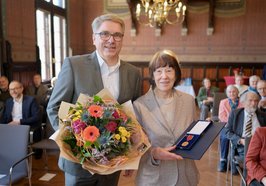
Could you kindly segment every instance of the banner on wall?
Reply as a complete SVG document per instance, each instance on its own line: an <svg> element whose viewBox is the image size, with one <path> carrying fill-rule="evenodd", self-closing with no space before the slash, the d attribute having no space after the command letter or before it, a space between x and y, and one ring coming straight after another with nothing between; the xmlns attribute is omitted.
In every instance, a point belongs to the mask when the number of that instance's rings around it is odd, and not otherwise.
<svg viewBox="0 0 266 186"><path fill-rule="evenodd" d="M117 14L121 16L129 16L130 14L127 2L127 0L104 0L104 13L110 13Z"/></svg>
<svg viewBox="0 0 266 186"><path fill-rule="evenodd" d="M246 8L246 0L217 0L215 3L215 16L220 17L232 17L239 16L245 14ZM201 1L198 2L197 1L189 3L188 7L188 11L192 13L201 13L208 12L209 10L209 2L205 2Z"/></svg>

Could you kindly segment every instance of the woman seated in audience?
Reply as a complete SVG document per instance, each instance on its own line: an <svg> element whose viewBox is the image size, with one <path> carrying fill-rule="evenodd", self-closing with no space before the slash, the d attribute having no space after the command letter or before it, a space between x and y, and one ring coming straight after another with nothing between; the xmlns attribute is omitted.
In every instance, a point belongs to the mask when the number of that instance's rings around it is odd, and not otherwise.
<svg viewBox="0 0 266 186"><path fill-rule="evenodd" d="M235 85L234 86L238 89L239 93L239 98L240 96L240 95L248 89L248 86L244 84L244 80L242 75L236 75L235 78Z"/></svg>
<svg viewBox="0 0 266 186"><path fill-rule="evenodd" d="M247 92L248 91L252 91L258 94L259 95L258 91L257 90L257 84L260 79L260 77L256 75L252 75L254 76L250 76L249 79L249 85L248 89L241 94L241 95Z"/></svg>
<svg viewBox="0 0 266 186"><path fill-rule="evenodd" d="M219 114L218 116L220 121L223 122L227 122L228 120L229 115L231 111L232 110L242 107L242 105L239 101L239 96L238 98L239 93L238 89L233 85L229 85L226 90L226 94L228 98L221 100L220 104L219 105ZM225 172L227 167L227 159L228 153L229 141L226 137L225 134L225 130L223 129L220 134L220 162L218 167L218 171L221 172Z"/></svg>
<svg viewBox="0 0 266 186"><path fill-rule="evenodd" d="M255 132L251 139L246 157L246 161L247 175L246 179L249 186L266 186L266 127L258 127Z"/></svg>

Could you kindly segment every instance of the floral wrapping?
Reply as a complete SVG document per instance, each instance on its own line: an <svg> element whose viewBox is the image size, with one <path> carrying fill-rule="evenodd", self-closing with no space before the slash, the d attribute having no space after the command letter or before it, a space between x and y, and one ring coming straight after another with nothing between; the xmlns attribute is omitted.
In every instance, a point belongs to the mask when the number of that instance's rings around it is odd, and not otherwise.
<svg viewBox="0 0 266 186"><path fill-rule="evenodd" d="M81 94L75 106L74 105L63 102L59 108L60 128L58 134L55 139L60 148L60 156L61 156L71 161L82 164L82 167L92 173L105 174L110 174L118 170L133 169L137 169L140 158L147 150L150 146L148 139L135 117L131 101L127 102L120 106L117 102L106 89L104 89L95 96L91 97Z"/></svg>

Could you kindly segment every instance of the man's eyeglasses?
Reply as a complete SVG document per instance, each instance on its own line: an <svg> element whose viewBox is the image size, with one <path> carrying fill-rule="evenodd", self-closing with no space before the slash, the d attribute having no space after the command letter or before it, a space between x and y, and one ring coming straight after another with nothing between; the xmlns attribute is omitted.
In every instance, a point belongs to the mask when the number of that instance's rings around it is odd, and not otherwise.
<svg viewBox="0 0 266 186"><path fill-rule="evenodd" d="M17 87L9 89L9 91L16 91L20 89L22 87Z"/></svg>
<svg viewBox="0 0 266 186"><path fill-rule="evenodd" d="M113 36L114 40L117 41L121 41L124 35L124 34L119 32L111 33L107 31L101 31L103 32L96 33L94 34L98 34L102 40L106 41L110 39L111 36Z"/></svg>

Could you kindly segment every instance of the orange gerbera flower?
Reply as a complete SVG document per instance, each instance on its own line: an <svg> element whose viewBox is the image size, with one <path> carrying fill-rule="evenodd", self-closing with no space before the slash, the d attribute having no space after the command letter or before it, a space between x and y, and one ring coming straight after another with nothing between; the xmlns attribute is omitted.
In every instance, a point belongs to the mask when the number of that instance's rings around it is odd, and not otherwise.
<svg viewBox="0 0 266 186"><path fill-rule="evenodd" d="M98 118L100 118L103 114L104 112L102 107L97 105L91 105L88 109L89 112L91 116Z"/></svg>
<svg viewBox="0 0 266 186"><path fill-rule="evenodd" d="M93 142L91 143L95 142L100 135L99 130L97 127L93 126L89 126L85 128L83 132L83 139L86 141Z"/></svg>

